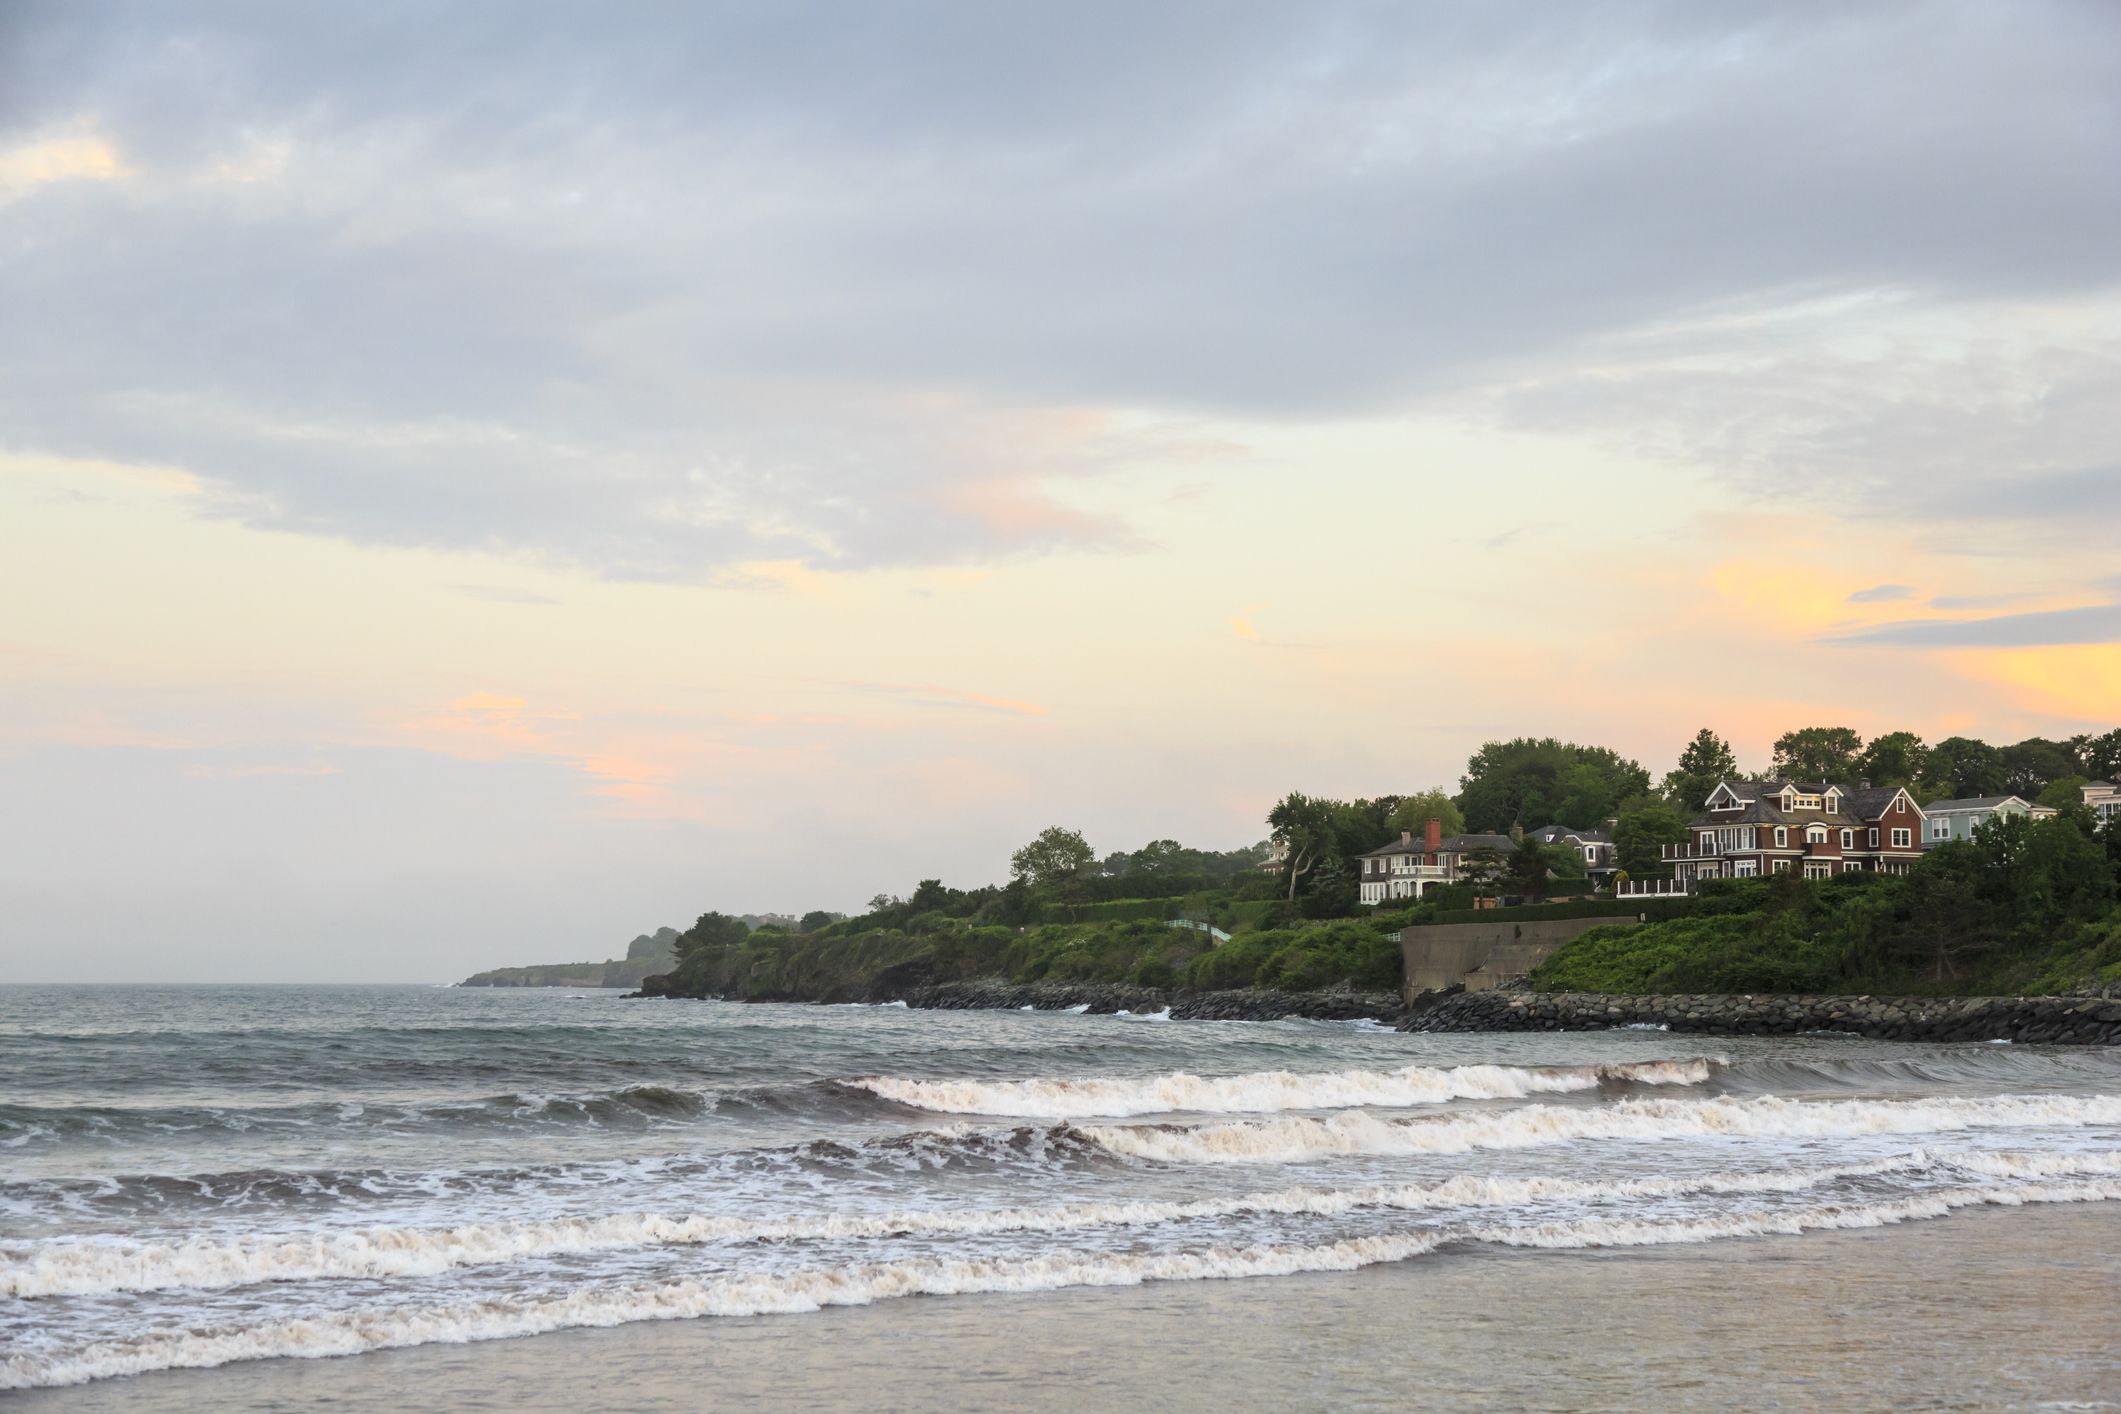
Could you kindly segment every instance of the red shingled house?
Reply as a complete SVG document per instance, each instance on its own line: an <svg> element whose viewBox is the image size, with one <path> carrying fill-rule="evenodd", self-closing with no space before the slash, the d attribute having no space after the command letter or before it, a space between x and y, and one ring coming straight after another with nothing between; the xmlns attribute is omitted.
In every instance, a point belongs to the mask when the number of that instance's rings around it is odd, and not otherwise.
<svg viewBox="0 0 2121 1414"><path fill-rule="evenodd" d="M1763 782L1724 781L1708 796L1704 812L1692 821L1688 843L1664 847L1663 859L1685 886L1704 878L1752 877L1796 870L1815 880L1853 872L1904 873L1921 858L1925 814L1905 789L1772 780Z"/></svg>

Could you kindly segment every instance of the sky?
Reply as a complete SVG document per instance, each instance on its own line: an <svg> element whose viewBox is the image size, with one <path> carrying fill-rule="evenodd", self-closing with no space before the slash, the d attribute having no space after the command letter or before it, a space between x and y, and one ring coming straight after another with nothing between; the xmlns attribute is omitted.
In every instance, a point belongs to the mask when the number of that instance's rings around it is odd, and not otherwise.
<svg viewBox="0 0 2121 1414"><path fill-rule="evenodd" d="M137 5L0 1L0 981L449 981L484 966L614 957L634 934L703 913L851 908L930 876L964 887L1005 879L1009 852L1050 823L1081 829L1102 853L1165 837L1222 849L1255 842L1280 794L1374 795L1453 785L1481 741L1531 733L1612 746L1661 774L1704 724L1759 767L1782 730L1815 723L2006 741L2121 725L2121 9L2082 3L1131 4Z"/></svg>

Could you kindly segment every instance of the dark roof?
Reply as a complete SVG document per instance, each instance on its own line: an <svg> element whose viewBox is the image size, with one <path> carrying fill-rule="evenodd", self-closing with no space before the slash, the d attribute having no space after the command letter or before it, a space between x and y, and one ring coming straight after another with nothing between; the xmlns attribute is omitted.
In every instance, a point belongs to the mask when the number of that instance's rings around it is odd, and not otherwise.
<svg viewBox="0 0 2121 1414"><path fill-rule="evenodd" d="M1903 789L1894 787L1824 785L1779 781L1761 782L1726 781L1719 784L1746 803L1737 809L1706 810L1693 820L1694 827L1752 823L1803 825L1818 823L1834 827L1868 826L1879 818ZM1822 809L1782 809L1778 798L1785 788L1804 795L1824 795L1828 789L1838 791L1844 808L1831 814Z"/></svg>
<svg viewBox="0 0 2121 1414"><path fill-rule="evenodd" d="M1528 832L1528 836L1544 844L1552 844L1564 839L1573 838L1585 843L1610 843L1610 836L1606 831L1598 829L1581 829L1559 825L1550 825Z"/></svg>
<svg viewBox="0 0 2121 1414"><path fill-rule="evenodd" d="M1506 835L1494 834L1459 834L1442 838L1438 847L1438 853L1461 853L1480 848L1494 848L1506 851L1515 849L1515 842ZM1402 839L1363 853L1357 858L1364 858L1404 854L1426 854L1428 850L1423 837L1416 834L1411 840Z"/></svg>

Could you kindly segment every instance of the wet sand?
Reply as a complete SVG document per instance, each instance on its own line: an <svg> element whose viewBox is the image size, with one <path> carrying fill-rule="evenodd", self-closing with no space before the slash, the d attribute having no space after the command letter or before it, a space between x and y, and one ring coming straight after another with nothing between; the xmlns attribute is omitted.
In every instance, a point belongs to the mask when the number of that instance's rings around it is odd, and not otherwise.
<svg viewBox="0 0 2121 1414"><path fill-rule="evenodd" d="M99 1411L640 1410L799 1408L814 1410L1357 1409L2121 1409L2121 1204L1973 1211L1892 1228L1647 1249L1568 1252L1460 1250L1350 1273L995 1296L906 1299L795 1316L676 1321L321 1360L275 1360L13 1395L7 1405L26 1414Z"/></svg>

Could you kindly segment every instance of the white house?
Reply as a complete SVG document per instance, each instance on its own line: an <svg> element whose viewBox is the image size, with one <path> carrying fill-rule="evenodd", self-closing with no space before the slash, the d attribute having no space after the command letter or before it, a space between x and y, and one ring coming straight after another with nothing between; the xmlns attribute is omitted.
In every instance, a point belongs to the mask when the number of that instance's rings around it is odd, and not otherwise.
<svg viewBox="0 0 2121 1414"><path fill-rule="evenodd" d="M1443 837L1439 820L1431 819L1420 840L1410 831L1402 833L1400 840L1359 856L1359 902L1373 906L1391 900L1420 898L1428 886L1463 881L1465 857L1482 848L1506 857L1515 846L1509 836L1496 834L1463 834Z"/></svg>

